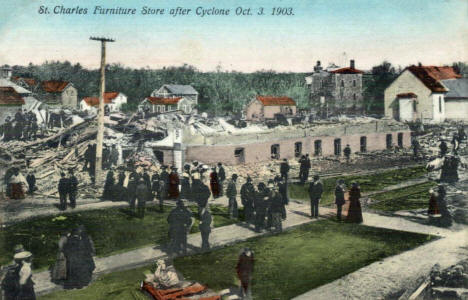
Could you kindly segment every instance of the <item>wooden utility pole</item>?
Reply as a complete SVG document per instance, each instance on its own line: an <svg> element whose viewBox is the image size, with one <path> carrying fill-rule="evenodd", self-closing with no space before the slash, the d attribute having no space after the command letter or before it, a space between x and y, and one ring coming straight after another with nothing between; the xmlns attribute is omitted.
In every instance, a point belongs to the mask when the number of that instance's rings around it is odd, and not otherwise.
<svg viewBox="0 0 468 300"><path fill-rule="evenodd" d="M100 80L100 93L99 98L98 121L98 129L96 143L96 150L95 173L95 180L97 184L101 181L102 159L103 146L104 126L104 104L105 82L105 76L106 54L106 42L114 42L115 40L107 38L101 37L90 37L90 40L99 41L101 42L101 66L100 71L101 75Z"/></svg>

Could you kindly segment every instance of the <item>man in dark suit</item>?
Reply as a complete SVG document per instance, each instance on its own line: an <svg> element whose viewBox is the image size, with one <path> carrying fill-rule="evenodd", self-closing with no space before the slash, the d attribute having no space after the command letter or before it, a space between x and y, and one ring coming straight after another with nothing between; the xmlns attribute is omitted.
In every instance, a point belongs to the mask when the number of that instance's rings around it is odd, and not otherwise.
<svg viewBox="0 0 468 300"><path fill-rule="evenodd" d="M76 207L76 199L77 193L78 181L74 174L74 172L71 168L69 171L68 185L69 184L68 192L71 209Z"/></svg>
<svg viewBox="0 0 468 300"><path fill-rule="evenodd" d="M309 195L311 203L311 217L313 217L318 218L319 214L318 208L319 204L323 191L323 185L318 175L315 175L314 178L313 183L312 181L309 185Z"/></svg>
<svg viewBox="0 0 468 300"><path fill-rule="evenodd" d="M287 159L283 159L283 161L280 166L280 171L281 177L285 179L287 183L288 178L288 174L290 169L290 167L288 163Z"/></svg>
<svg viewBox="0 0 468 300"><path fill-rule="evenodd" d="M69 179L65 177L65 173L62 172L61 175L61 179L59 180L58 189L60 200L60 209L62 210L66 210L67 206L67 196L69 189Z"/></svg>

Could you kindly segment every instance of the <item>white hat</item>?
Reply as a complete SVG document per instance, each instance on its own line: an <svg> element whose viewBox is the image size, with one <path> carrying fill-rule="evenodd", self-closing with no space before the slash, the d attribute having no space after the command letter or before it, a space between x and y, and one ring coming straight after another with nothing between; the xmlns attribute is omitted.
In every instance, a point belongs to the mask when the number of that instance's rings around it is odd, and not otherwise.
<svg viewBox="0 0 468 300"><path fill-rule="evenodd" d="M22 259L26 259L32 256L32 253L28 251L24 251L17 253L14 255L14 259L17 260Z"/></svg>

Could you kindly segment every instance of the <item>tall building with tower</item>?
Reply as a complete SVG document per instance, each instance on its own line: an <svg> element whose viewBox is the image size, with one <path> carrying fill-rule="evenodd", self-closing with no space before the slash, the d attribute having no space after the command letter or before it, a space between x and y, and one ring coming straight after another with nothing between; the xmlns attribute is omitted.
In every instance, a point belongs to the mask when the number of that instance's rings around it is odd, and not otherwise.
<svg viewBox="0 0 468 300"><path fill-rule="evenodd" d="M340 68L332 64L324 70L319 60L314 67L314 72L305 78L309 91L309 99L311 108L321 117L326 117L339 114L357 114L362 113L363 109L362 82L362 76L364 72L355 68L355 61L351 59L349 67Z"/></svg>

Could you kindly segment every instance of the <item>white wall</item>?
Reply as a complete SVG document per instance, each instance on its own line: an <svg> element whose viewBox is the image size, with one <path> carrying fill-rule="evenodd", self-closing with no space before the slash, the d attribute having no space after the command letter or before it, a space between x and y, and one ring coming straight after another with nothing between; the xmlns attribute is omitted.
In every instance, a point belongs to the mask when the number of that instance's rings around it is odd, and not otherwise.
<svg viewBox="0 0 468 300"><path fill-rule="evenodd" d="M440 93L433 93L432 95L433 117L432 121L435 123L439 123L444 121L445 119L445 107L444 94Z"/></svg>
<svg viewBox="0 0 468 300"><path fill-rule="evenodd" d="M465 100L454 100L446 101L445 104L445 118L447 119L459 121L468 121L468 99L463 99Z"/></svg>
<svg viewBox="0 0 468 300"><path fill-rule="evenodd" d="M414 114L413 108L413 104L414 100L412 99L399 99L399 115L400 121L413 121L413 112Z"/></svg>

